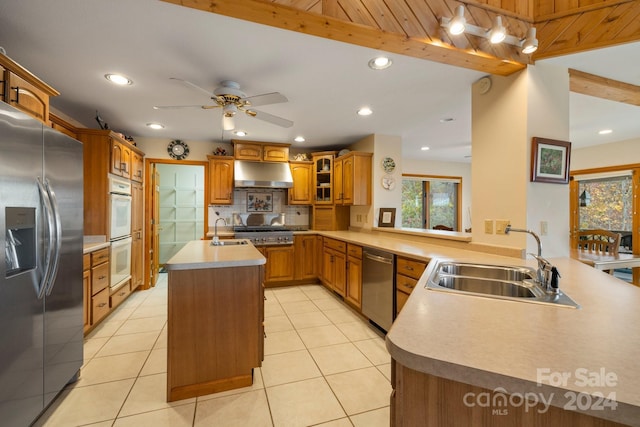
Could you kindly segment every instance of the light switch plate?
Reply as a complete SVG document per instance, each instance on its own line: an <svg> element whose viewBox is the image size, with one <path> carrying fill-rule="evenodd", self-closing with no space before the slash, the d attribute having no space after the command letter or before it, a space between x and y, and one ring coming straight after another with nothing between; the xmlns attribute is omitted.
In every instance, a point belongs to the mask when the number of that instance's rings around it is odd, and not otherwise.
<svg viewBox="0 0 640 427"><path fill-rule="evenodd" d="M541 221L540 224L540 233L542 236L546 236L548 233L548 225L547 221Z"/></svg>
<svg viewBox="0 0 640 427"><path fill-rule="evenodd" d="M485 220L484 222L484 226L485 234L493 234L493 220Z"/></svg>

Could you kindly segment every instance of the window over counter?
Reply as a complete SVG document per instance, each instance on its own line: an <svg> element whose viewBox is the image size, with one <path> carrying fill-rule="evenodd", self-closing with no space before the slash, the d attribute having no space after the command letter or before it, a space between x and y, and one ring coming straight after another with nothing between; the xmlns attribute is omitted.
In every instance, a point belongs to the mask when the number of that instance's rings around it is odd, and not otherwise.
<svg viewBox="0 0 640 427"><path fill-rule="evenodd" d="M460 231L461 217L461 189L462 177L415 175L403 174L402 183L402 227L413 228L436 229L454 231Z"/></svg>

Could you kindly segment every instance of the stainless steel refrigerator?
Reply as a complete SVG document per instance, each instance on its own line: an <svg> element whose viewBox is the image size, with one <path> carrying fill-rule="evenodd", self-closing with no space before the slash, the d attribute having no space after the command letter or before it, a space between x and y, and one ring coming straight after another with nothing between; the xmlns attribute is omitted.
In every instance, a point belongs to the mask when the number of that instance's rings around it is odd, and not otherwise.
<svg viewBox="0 0 640 427"><path fill-rule="evenodd" d="M81 143L48 127L0 101L0 227L0 243L5 249L0 262L0 425L15 426L28 426L40 415L67 383L76 379L83 360L83 286L82 282L83 206L83 152Z"/></svg>

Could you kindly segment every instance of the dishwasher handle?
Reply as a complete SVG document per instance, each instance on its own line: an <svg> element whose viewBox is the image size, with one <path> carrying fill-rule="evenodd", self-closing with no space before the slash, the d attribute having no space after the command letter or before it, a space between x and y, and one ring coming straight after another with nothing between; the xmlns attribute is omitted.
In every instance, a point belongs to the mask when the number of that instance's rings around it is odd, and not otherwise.
<svg viewBox="0 0 640 427"><path fill-rule="evenodd" d="M374 261L383 263L388 264L393 264L393 258L388 258L376 255L367 252L363 252L365 257Z"/></svg>

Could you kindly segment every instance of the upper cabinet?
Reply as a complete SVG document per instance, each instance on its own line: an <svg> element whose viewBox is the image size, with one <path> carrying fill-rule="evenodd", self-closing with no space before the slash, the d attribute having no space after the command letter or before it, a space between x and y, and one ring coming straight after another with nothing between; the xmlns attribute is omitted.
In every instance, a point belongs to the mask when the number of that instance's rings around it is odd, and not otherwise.
<svg viewBox="0 0 640 427"><path fill-rule="evenodd" d="M143 182L144 170L144 156L137 152L133 151L131 153L131 181Z"/></svg>
<svg viewBox="0 0 640 427"><path fill-rule="evenodd" d="M21 110L48 125L49 125L49 97L60 95L57 91L39 79L27 70L6 56L0 53L0 88L1 100Z"/></svg>
<svg viewBox="0 0 640 427"><path fill-rule="evenodd" d="M293 187L288 190L289 200L289 204L294 205L311 205L313 202L313 192L312 188L313 184L313 162L305 161L291 161L290 165L293 181Z"/></svg>
<svg viewBox="0 0 640 427"><path fill-rule="evenodd" d="M277 144L254 141L244 141L232 140L234 148L234 158L238 160L264 161L271 162L287 162L289 159L289 144Z"/></svg>
<svg viewBox="0 0 640 427"><path fill-rule="evenodd" d="M111 152L111 167L110 171L112 174L120 176L127 179L131 179L131 151L127 145L116 139L112 139Z"/></svg>
<svg viewBox="0 0 640 427"><path fill-rule="evenodd" d="M372 171L372 153L360 152L350 152L334 160L334 190L335 204L350 205L371 205Z"/></svg>
<svg viewBox="0 0 640 427"><path fill-rule="evenodd" d="M334 202L333 182L334 170L334 163L335 151L328 151L326 152L322 152L312 153L313 169L314 205L332 205Z"/></svg>
<svg viewBox="0 0 640 427"><path fill-rule="evenodd" d="M234 158L229 156L207 156L209 160L209 183L210 193L208 203L216 205L233 204L234 166Z"/></svg>

